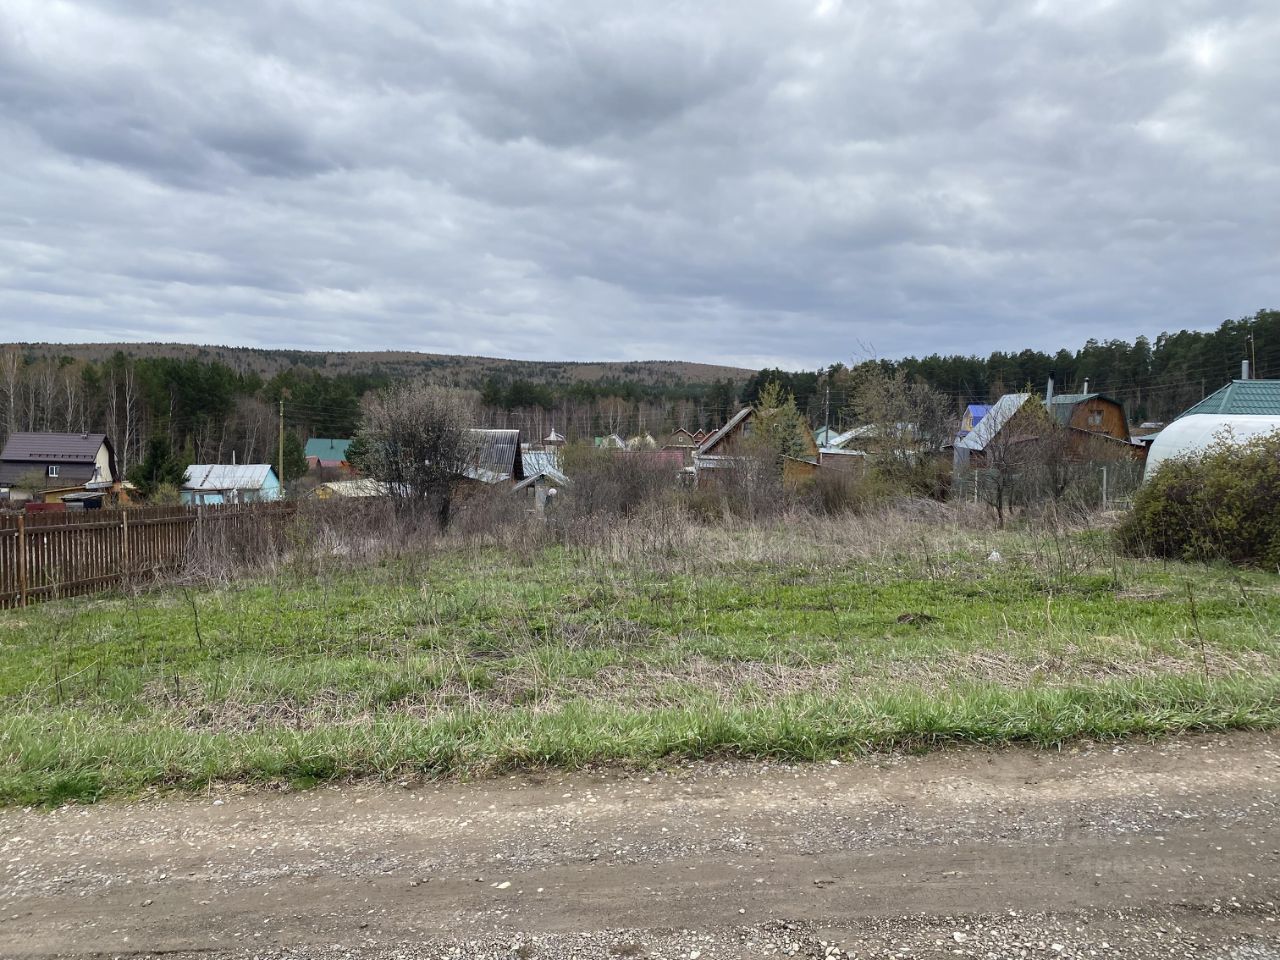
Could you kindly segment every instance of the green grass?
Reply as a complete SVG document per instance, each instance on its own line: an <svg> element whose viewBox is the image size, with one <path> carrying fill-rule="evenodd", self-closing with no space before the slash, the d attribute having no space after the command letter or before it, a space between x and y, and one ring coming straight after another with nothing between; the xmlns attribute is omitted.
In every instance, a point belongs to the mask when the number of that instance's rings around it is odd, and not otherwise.
<svg viewBox="0 0 1280 960"><path fill-rule="evenodd" d="M134 597L106 596L0 612L0 803L55 803L230 780L307 784L337 777L471 775L524 767L711 756L819 759L861 751L961 742L1053 744L1067 739L1277 726L1280 719L1280 577L1263 572L1119 560L1095 530L1069 537L901 530L869 535L855 547L831 531L716 532L708 528L681 555L606 557L603 552L548 547L521 564L502 552L459 549L359 569L295 570L214 589L165 589ZM994 546L1006 561L984 560Z"/></svg>

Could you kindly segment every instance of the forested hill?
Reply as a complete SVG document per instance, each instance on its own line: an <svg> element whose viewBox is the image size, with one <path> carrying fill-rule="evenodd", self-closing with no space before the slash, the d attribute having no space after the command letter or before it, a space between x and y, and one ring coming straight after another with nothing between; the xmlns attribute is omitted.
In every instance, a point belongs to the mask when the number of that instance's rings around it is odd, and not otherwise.
<svg viewBox="0 0 1280 960"><path fill-rule="evenodd" d="M331 376L341 375L386 380L422 376L452 386L479 389L489 380L522 381L549 386L582 383L629 383L646 386L678 386L688 384L708 384L723 379L742 381L754 371L725 366L677 360L605 362L534 361L400 351L352 351L330 352L172 343L101 343L79 344L19 343L0 345L0 350L10 346L26 357L37 359L64 359L100 364L120 354L131 359L193 360L224 365L239 375L255 375L267 380L279 374L299 369Z"/></svg>

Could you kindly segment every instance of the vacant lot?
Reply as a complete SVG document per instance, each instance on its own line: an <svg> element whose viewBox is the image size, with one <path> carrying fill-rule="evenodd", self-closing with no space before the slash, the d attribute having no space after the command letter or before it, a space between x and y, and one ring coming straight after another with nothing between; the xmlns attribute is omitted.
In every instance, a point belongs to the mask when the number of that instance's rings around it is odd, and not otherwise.
<svg viewBox="0 0 1280 960"><path fill-rule="evenodd" d="M343 549L314 553L258 578L51 604L0 614L0 802L53 802L228 780L306 783L349 774L412 778L528 767L718 755L814 759L868 750L954 741L1033 741L1280 724L1280 578L1271 573L1126 560L1115 555L1105 530L994 533L951 514L929 512L767 525L690 525L674 516L610 527L585 546L534 547L516 537L448 544L367 567L342 562Z"/></svg>

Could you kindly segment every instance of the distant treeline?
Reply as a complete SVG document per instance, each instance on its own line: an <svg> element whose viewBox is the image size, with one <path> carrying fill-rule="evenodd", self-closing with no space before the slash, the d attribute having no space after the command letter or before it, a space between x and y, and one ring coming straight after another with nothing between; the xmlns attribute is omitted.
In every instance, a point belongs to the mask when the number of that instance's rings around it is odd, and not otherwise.
<svg viewBox="0 0 1280 960"><path fill-rule="evenodd" d="M1167 421L1230 380L1239 377L1242 359L1253 359L1255 378L1280 378L1280 311L1263 310L1251 317L1226 321L1216 331L1163 333L1153 343L1144 336L1133 341L1089 339L1080 350L996 352L987 357L934 354L897 360L872 360L850 366L840 362L813 372L760 371L743 384L741 400L753 403L766 382L777 380L793 393L813 424L823 424L829 414L831 424L842 426L862 418L853 399L859 370L873 364L890 373L900 370L953 397L958 410L963 404L993 401L1006 392L1031 391L1043 392L1052 374L1057 392L1081 392L1087 383L1089 391L1107 393L1123 403L1132 421Z"/></svg>

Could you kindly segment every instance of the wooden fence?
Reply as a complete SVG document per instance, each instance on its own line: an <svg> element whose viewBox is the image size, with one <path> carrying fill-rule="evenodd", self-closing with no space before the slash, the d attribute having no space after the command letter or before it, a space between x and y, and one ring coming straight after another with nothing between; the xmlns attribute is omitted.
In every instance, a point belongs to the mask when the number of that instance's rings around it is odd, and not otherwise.
<svg viewBox="0 0 1280 960"><path fill-rule="evenodd" d="M22 606L38 601L92 593L176 572L203 555L245 554L266 549L279 549L285 525L296 509L289 502L192 507L167 507L58 513L0 514L0 608Z"/></svg>

